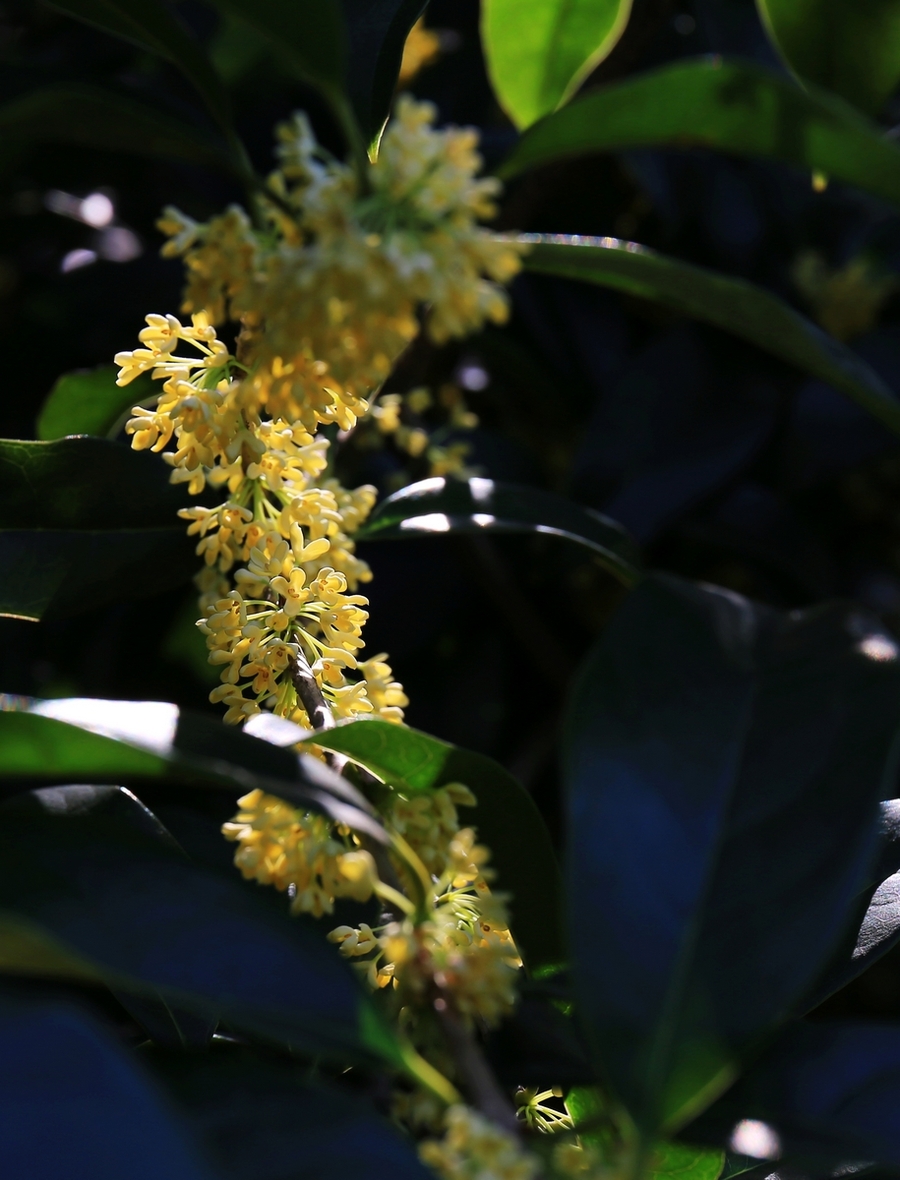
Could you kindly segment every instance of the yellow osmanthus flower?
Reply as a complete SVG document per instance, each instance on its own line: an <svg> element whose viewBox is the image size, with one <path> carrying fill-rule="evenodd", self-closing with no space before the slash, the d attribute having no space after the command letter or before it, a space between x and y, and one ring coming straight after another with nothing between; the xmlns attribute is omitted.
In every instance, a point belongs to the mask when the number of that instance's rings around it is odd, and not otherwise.
<svg viewBox="0 0 900 1180"><path fill-rule="evenodd" d="M302 423L311 432L318 423L334 422L347 431L367 409L369 396L384 381L399 355L418 332L417 307L429 304L428 330L438 342L475 331L487 320L502 322L509 312L503 287L520 269L523 246L480 229L478 220L493 217L499 181L478 177L477 133L470 129L434 129L434 107L402 96L383 138L379 156L369 169L366 193L350 168L327 157L317 144L304 115L278 128L280 167L269 179L271 198L264 206L271 225L258 231L237 206L203 225L170 208L159 225L171 239L163 253L185 257L188 277L184 311L205 311L215 324L229 317L241 323L238 357L251 371L250 384L270 415Z"/></svg>
<svg viewBox="0 0 900 1180"><path fill-rule="evenodd" d="M487 848L477 845L473 828L459 829L456 805L476 806L475 797L463 784L451 784L434 792L409 799L396 795L384 818L389 829L403 836L435 881L428 920L417 924L410 918L388 922L374 930L341 926L328 935L346 957L354 959L373 988L394 987L402 1004L422 998L434 982L449 992L460 1015L468 1022L478 1021L491 1027L514 1008L520 959L510 932L503 896L490 892Z"/></svg>
<svg viewBox="0 0 900 1180"><path fill-rule="evenodd" d="M297 696L294 677L298 666L309 667L337 717L371 714L401 722L406 698L383 655L357 669L368 600L352 591L372 577L367 565L355 556L352 536L376 501L374 488L345 489L334 479L326 478L329 440L312 436L302 424L262 418L258 393L200 312L187 327L172 316L148 316L139 350L117 354L120 385L147 371L164 385L155 411L138 406L127 426L136 448L175 446L162 456L173 466L173 481L187 483L191 492L227 483L228 499L213 509L201 506L180 510L206 567L198 579L210 662L221 669L221 683L210 699L227 705L226 721L239 723L266 706L305 725L309 720ZM181 343L190 346L194 355L178 355Z"/></svg>
<svg viewBox="0 0 900 1180"><path fill-rule="evenodd" d="M353 846L349 835L342 840L336 837L334 824L324 816L298 810L282 800L257 789L240 799L237 804L241 809L233 821L223 825L223 835L239 844L234 861L244 876L292 893L291 913L307 912L317 917L332 913L335 899L343 896L366 902L371 896L378 878L370 853Z"/></svg>
<svg viewBox="0 0 900 1180"><path fill-rule="evenodd" d="M434 1169L442 1180L535 1180L541 1170L539 1160L528 1152L512 1134L501 1129L473 1110L464 1106L453 1106L447 1112L445 1119L446 1132L443 1138L426 1140L420 1144L419 1153L421 1160Z"/></svg>

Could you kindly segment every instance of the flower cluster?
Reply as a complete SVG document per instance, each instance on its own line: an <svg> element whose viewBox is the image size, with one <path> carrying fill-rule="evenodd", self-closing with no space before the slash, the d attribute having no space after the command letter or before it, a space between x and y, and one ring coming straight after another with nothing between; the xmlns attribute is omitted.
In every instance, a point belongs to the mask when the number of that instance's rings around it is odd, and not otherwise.
<svg viewBox="0 0 900 1180"><path fill-rule="evenodd" d="M355 446L364 450L379 449L389 439L403 462L413 468L412 472L398 471L388 486L401 487L412 477L456 476L463 479L478 473L477 469L466 467L466 461L471 449L469 442L453 438L457 433L472 430L478 425L478 417L469 409L462 391L451 382L440 386L436 396L427 387L417 387L405 394L381 393L373 402L366 418L351 437ZM428 420L436 418L438 422L433 426Z"/></svg>
<svg viewBox="0 0 900 1180"><path fill-rule="evenodd" d="M494 215L498 181L478 177L477 132L465 129L433 129L434 107L402 97L364 182L349 167L325 156L302 113L278 130L280 168L271 175L263 202L268 224L258 230L238 206L202 225L174 209L167 210L160 226L171 238L163 253L184 256L188 275L184 311L207 311L214 323L230 317L242 324L238 356L250 368L254 393L272 417L282 417L314 430L317 423L335 422L347 431L367 409L369 395L386 379L397 357L418 332L417 307L429 306L428 330L437 341L470 333L488 320L503 322L509 309L503 287L519 270L522 247L479 228L477 221Z"/></svg>
<svg viewBox="0 0 900 1180"><path fill-rule="evenodd" d="M497 1127L475 1111L463 1106L455 1106L448 1109L445 1119L446 1132L442 1140L424 1140L419 1149L420 1157L444 1180L535 1180L540 1170L538 1159L524 1150L515 1136Z"/></svg>
<svg viewBox="0 0 900 1180"><path fill-rule="evenodd" d="M515 1002L515 986L521 962L509 929L503 896L490 892L489 850L476 844L474 829L459 827L456 805L476 806L475 798L463 784L453 784L408 800L395 793L385 817L389 831L401 836L434 881L427 920L416 923L409 917L393 920L377 928L340 926L328 935L344 955L357 961L372 987L394 986L402 1006L416 1002L435 984L452 995L455 1008L465 1020L492 1026L511 1010ZM397 864L401 876L405 866Z"/></svg>
<svg viewBox="0 0 900 1180"><path fill-rule="evenodd" d="M429 329L438 340L506 317L506 297L500 285L519 269L519 248L480 229L476 219L491 216L498 182L475 177L480 164L473 130L433 129L434 108L403 98L366 179L321 152L303 115L279 130L281 166L269 179L259 228L236 206L203 226L170 209L160 224L170 239L163 252L186 260L189 327L172 315L149 315L137 350L117 354L120 385L147 371L164 383L155 408L137 406L126 427L136 448L157 450L192 494L218 487L228 496L219 505L182 510L205 566L198 578L210 662L221 668L221 682L210 698L225 705L227 722L241 722L266 707L305 726L311 719L296 686L310 675L336 718L371 714L400 722L407 699L382 655L360 662L367 600L356 591L372 574L355 553L352 536L374 505L374 488L345 489L329 473L331 439L319 436L320 426L352 431L399 355L418 330L417 309L430 304ZM429 443L426 433L405 428L389 402L382 403L378 425L403 435L408 452ZM240 324L236 357L232 356L213 326L229 318ZM462 460L451 448L436 449L434 459L449 471Z"/></svg>
<svg viewBox="0 0 900 1180"><path fill-rule="evenodd" d="M159 450L175 442L162 456L173 468L172 478L198 493L207 485L227 488L228 499L216 506L181 509L205 566L198 577L210 663L221 667L221 682L210 698L227 706L226 721L239 722L267 707L306 726L310 721L296 690L298 670L312 675L336 717L370 714L400 721L406 697L383 657L359 661L367 599L353 591L372 577L367 565L355 556L352 535L374 505L375 490L367 486L349 491L327 476L329 439L314 437L303 425L283 419L264 419L256 388L218 338L205 313L196 313L189 328L172 316L150 315L140 337L143 348L118 354L120 385L147 371L164 384L155 409L136 407L127 427L136 448ZM181 355L175 350L187 343L195 355Z"/></svg>
<svg viewBox="0 0 900 1180"><path fill-rule="evenodd" d="M282 800L257 789L240 799L237 804L241 809L234 820L223 825L223 835L240 845L234 861L244 876L292 893L291 913L307 912L317 917L333 912L335 898L345 897L364 902L371 897L378 877L371 854L360 848L349 830L339 834L332 823L322 815L300 812Z"/></svg>
<svg viewBox="0 0 900 1180"><path fill-rule="evenodd" d="M368 602L358 589L372 577L352 540L376 501L373 487L344 488L334 476L333 447L348 440L366 414L370 436L393 437L398 449L442 474L461 470L466 449L449 441L448 432L476 424L458 389L447 385L437 394L447 422L431 437L422 416L432 403L430 390L378 396L399 355L418 332L423 308L429 333L439 342L507 317L506 283L519 269L521 248L480 228L477 221L493 215L498 182L476 177L480 164L474 131L433 128L434 109L403 98L365 177L322 152L302 114L278 131L280 166L266 181L254 222L237 206L201 225L170 208L164 215L165 255L183 257L188 275L184 305L190 324L170 315L149 315L137 349L116 355L122 386L146 372L163 384L155 405L136 406L126 427L135 448L161 452L176 482L210 498L180 512L197 544L202 633L221 680L209 699L226 705L225 721L239 723L266 708L305 727L333 718L375 717L401 724L407 699L384 654L362 658ZM460 783L408 798L387 784L376 793L389 845L387 881L380 879L375 860L352 830L257 789L244 796L222 833L236 845L235 862L244 877L288 893L294 913L332 914L339 898L365 903L376 895L388 908L376 925L340 926L328 936L400 1013L412 1035L436 988L468 1027L494 1025L513 1008L520 959L509 928L503 895L492 892L488 850L477 844L474 828L461 825L457 808L476 806L474 795ZM449 1112L445 1139L423 1146L423 1154L445 1178L532 1180L535 1162L508 1136L461 1106ZM234 355L216 332L228 320L238 324ZM548 1120L541 1094L532 1102L534 1118Z"/></svg>

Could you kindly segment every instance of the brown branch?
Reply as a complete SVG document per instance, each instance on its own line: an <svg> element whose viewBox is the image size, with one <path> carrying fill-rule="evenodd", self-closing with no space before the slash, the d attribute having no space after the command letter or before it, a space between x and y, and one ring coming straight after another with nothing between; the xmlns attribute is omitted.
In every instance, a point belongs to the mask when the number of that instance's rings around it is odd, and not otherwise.
<svg viewBox="0 0 900 1180"><path fill-rule="evenodd" d="M494 1075L480 1046L454 1007L451 996L445 989L438 987L434 1002L434 1010L461 1082L473 1106L502 1129L519 1137L523 1126L517 1118L513 1107Z"/></svg>
<svg viewBox="0 0 900 1180"><path fill-rule="evenodd" d="M304 654L299 649L291 661L291 680L311 724L316 729L329 729L335 726L334 719L317 681Z"/></svg>

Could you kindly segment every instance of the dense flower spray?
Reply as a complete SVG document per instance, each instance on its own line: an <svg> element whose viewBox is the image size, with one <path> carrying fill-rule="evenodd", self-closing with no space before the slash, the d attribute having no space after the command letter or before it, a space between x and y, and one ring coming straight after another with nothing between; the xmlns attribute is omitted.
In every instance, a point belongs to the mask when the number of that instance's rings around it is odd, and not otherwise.
<svg viewBox="0 0 900 1180"><path fill-rule="evenodd" d="M361 658L368 602L358 589L372 578L352 539L376 501L374 487L345 488L333 477L332 452L368 415L370 439L389 436L410 456L426 455L432 471L458 471L466 451L435 445L415 420L433 401L423 388L402 397L380 391L398 357L420 329L420 316L438 343L507 317L506 283L520 268L520 247L479 227L478 221L492 215L499 182L476 177L480 164L473 130L433 129L433 108L402 98L365 179L322 152L302 114L278 130L280 167L267 179L255 223L236 205L204 225L168 208L160 224L169 239L163 254L185 259L187 323L172 315L149 315L137 349L117 355L120 385L147 371L164 384L154 407L136 406L127 427L134 448L158 451L191 493L220 490L221 502L181 510L203 564L197 580L209 658L222 677L210 700L226 705L225 721L238 724L265 709L312 729L353 717L374 717L401 724L407 699L384 654ZM511 1010L520 962L501 894L492 892L489 853L457 811L477 806L473 793L461 783L409 798L385 783L377 802L392 845L379 866L355 832L256 789L239 800L239 813L222 831L236 846L235 863L245 877L287 892L293 912L330 915L338 899L379 897L386 908L379 925L338 926L328 936L393 1010L405 1032L424 1049L432 1041L435 996L465 1028L491 1027ZM422 1154L442 1175L531 1180L538 1167L514 1137L460 1106L447 1115L444 1140L429 1140ZM458 391L447 386L438 394L455 427L474 422ZM400 1090L394 1113L421 1127L422 1101ZM551 1127L537 1098L520 1107L527 1126ZM233 354L216 328L230 321L238 326ZM450 1074L454 1063L438 1050L431 1056ZM440 1111L424 1118L436 1129Z"/></svg>

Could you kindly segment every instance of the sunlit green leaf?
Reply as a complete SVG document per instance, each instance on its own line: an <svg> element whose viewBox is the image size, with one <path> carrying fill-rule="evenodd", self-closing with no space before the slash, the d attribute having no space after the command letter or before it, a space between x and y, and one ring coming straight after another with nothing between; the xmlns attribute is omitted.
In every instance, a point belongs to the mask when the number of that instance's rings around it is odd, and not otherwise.
<svg viewBox="0 0 900 1180"><path fill-rule="evenodd" d="M500 103L519 127L527 127L565 102L595 66L607 56L626 27L631 9L631 0L529 0L526 14L518 0L484 0L482 7L482 38L490 77Z"/></svg>
<svg viewBox="0 0 900 1180"><path fill-rule="evenodd" d="M529 271L591 282L658 302L739 336L799 369L832 385L896 432L900 433L900 403L885 382L852 350L831 337L776 296L744 280L729 277L660 254L638 244L611 238L583 238L558 235L523 235L532 247L524 262Z"/></svg>
<svg viewBox="0 0 900 1180"><path fill-rule="evenodd" d="M877 114L900 80L900 6L896 0L757 0L757 6L771 37L789 67L802 78L837 94L869 113Z"/></svg>
<svg viewBox="0 0 900 1180"><path fill-rule="evenodd" d="M512 892L512 929L529 967L558 962L563 956L560 935L561 889L556 858L546 826L532 799L505 769L488 757L448 744L421 732L375 719L346 723L334 729L317 732L310 742L346 755L404 793L422 793L452 782L465 783L479 800L476 811L465 814L464 822L475 825L480 839L492 850L492 863L498 870L498 888Z"/></svg>
<svg viewBox="0 0 900 1180"><path fill-rule="evenodd" d="M587 154L643 147L693 148L705 147L746 156L772 159L850 183L900 206L900 147L845 102L812 86L807 90L774 72L749 63L712 58L682 61L591 92L527 130L498 173L509 178L537 165Z"/></svg>
<svg viewBox="0 0 900 1180"><path fill-rule="evenodd" d="M725 1161L724 1151L706 1150L672 1142L661 1142L654 1145L649 1174L655 1180L717 1180L722 1172Z"/></svg>
<svg viewBox="0 0 900 1180"><path fill-rule="evenodd" d="M499 482L479 477L463 480L434 477L405 487L382 502L356 536L360 539L390 539L454 533L536 533L560 537L583 545L592 551L607 569L627 585L639 578L639 561L635 544L620 525L597 512L540 489Z"/></svg>
<svg viewBox="0 0 900 1180"><path fill-rule="evenodd" d="M106 435L136 403L159 392L159 387L145 374L125 388L116 385L116 366L107 365L90 370L79 370L65 374L58 379L43 405L37 423L38 438L47 441L77 434Z"/></svg>
<svg viewBox="0 0 900 1180"><path fill-rule="evenodd" d="M195 785L232 793L235 798L257 788L326 813L379 839L382 830L366 800L352 785L309 756L301 757L227 725L216 719L163 702L102 700L90 698L66 698L25 704L15 711L0 711L0 779L113 782L136 778L186 780Z"/></svg>

